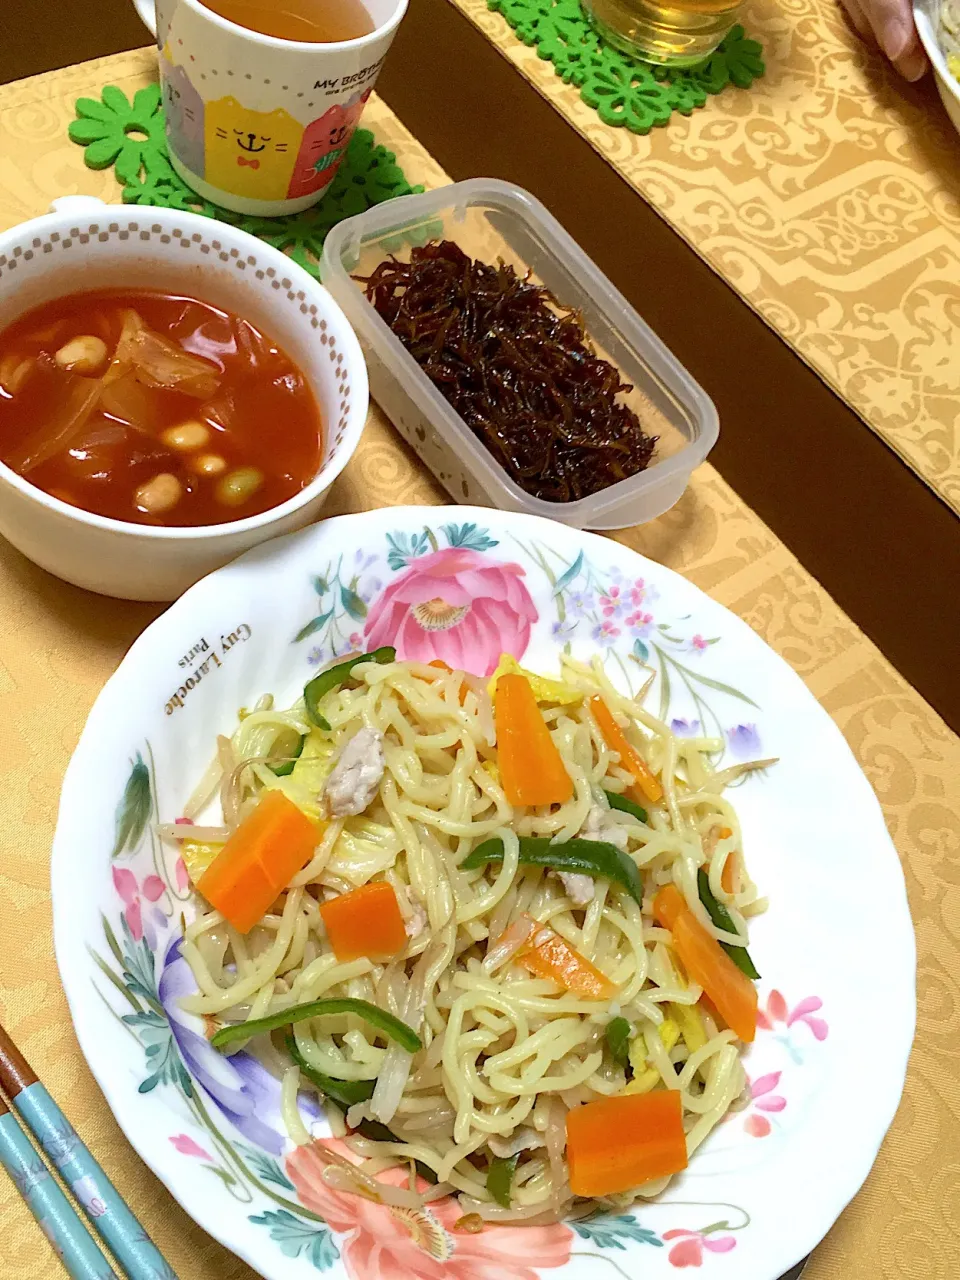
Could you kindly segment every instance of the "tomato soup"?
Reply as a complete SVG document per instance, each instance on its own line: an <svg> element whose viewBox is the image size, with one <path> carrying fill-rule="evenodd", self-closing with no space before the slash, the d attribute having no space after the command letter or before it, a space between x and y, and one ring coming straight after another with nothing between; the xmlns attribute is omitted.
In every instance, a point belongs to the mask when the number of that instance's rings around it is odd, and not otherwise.
<svg viewBox="0 0 960 1280"><path fill-rule="evenodd" d="M321 464L322 426L318 408L301 372L271 338L241 319L193 298L147 292L105 291L71 295L33 310L0 333L0 459L30 482L63 501L99 515L146 525L199 526L238 520L266 511L294 496L315 478Z"/></svg>

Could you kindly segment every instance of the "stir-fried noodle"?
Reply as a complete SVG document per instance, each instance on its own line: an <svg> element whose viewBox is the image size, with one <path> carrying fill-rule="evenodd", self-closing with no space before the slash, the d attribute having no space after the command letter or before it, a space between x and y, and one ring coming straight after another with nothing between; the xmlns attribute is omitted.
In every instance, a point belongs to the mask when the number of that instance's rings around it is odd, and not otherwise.
<svg viewBox="0 0 960 1280"><path fill-rule="evenodd" d="M687 1152L691 1155L744 1093L739 1039L677 957L672 931L654 916L653 900L661 886L675 884L696 927L730 948L746 946L748 917L764 908L746 869L738 815L724 790L751 765L717 770L721 741L681 736L610 684L598 659L591 667L564 657L559 678L539 689L538 708L573 786L563 803L515 806L508 801L499 762L494 706L484 681L439 667L400 661L362 661L311 710L303 700L283 711L265 696L217 746L215 758L184 812L205 825L163 827L165 837L181 840L194 878L268 790L280 790L318 825L314 853L253 928L242 934L218 910L204 909L188 927L183 948L200 989L184 1006L224 1027L337 995L366 1001L407 1024L423 1045L414 1053L356 1012L324 1014L246 1042L283 1084L284 1120L293 1143L311 1142L295 1103L298 1091L332 1079L324 1098L331 1124L360 1160L355 1166L325 1147L330 1182L412 1204L450 1192L483 1220L540 1222L593 1209L597 1200L572 1194L568 1169L566 1121L569 1110L602 1099L672 1090L679 1094ZM365 884L391 885L404 927L402 949L392 957L337 959L320 908ZM660 798L613 808L618 796L635 794L636 778L597 721L598 694L662 791ZM640 873L637 892L589 867L590 850L601 845L627 856ZM437 1180L427 1191L368 1184L387 1164L415 1162ZM606 1194L602 1203L620 1206L659 1193L668 1177ZM544 952L580 967L571 978L524 959L549 939ZM531 836L554 842L537 866L520 853ZM469 854L492 839L498 858L464 869ZM586 872L567 857L575 839L588 840ZM727 928L718 927L704 898L727 909ZM348 743L354 743L352 772L337 766ZM591 970L600 987L584 995ZM219 803L223 821L204 816Z"/></svg>

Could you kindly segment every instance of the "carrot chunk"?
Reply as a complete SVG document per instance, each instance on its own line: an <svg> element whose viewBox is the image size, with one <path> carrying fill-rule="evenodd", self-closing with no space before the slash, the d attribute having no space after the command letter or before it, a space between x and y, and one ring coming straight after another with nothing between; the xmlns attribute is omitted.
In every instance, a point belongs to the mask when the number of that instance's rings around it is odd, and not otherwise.
<svg viewBox="0 0 960 1280"><path fill-rule="evenodd" d="M290 881L311 859L321 830L280 790L270 790L265 793L257 806L229 838L197 884L198 891L241 933L247 933L264 915Z"/></svg>
<svg viewBox="0 0 960 1280"><path fill-rule="evenodd" d="M659 890L654 901L654 917L672 932L674 948L689 977L701 987L727 1025L747 1044L755 1039L758 998L755 985L737 966L715 938L707 932L690 910L676 885L668 884Z"/></svg>
<svg viewBox="0 0 960 1280"><path fill-rule="evenodd" d="M669 883L659 889L654 900L653 909L656 920L664 927L672 930L677 919L682 912L690 910L682 894L675 884Z"/></svg>
<svg viewBox="0 0 960 1280"><path fill-rule="evenodd" d="M724 893L733 894L735 890L736 854L731 854L725 863L721 875L721 883ZM721 827L718 834L718 839L729 839L733 834L731 829L727 827Z"/></svg>
<svg viewBox="0 0 960 1280"><path fill-rule="evenodd" d="M609 708L600 695L592 695L588 700L590 708L607 746L618 754L621 766L634 777L635 784L628 789L627 794L638 803L644 800L655 803L662 799L663 789L661 782L652 772L640 754L628 741Z"/></svg>
<svg viewBox="0 0 960 1280"><path fill-rule="evenodd" d="M373 959L384 959L395 955L404 949L408 939L394 888L388 882L373 882L324 903L319 909L332 948L339 962L347 962L364 956Z"/></svg>
<svg viewBox="0 0 960 1280"><path fill-rule="evenodd" d="M523 949L516 956L517 961L537 976L550 979L566 989L589 999L611 999L618 989L603 973L552 929L545 927L537 931L530 946Z"/></svg>
<svg viewBox="0 0 960 1280"><path fill-rule="evenodd" d="M679 1091L659 1089L645 1094L632 1094L600 1099L574 1108L566 1115L567 1153L570 1187L574 1195L585 1197L603 1196L629 1191L655 1179L680 1172L688 1166L686 1140L682 1122L682 1104Z"/></svg>
<svg viewBox="0 0 960 1280"><path fill-rule="evenodd" d="M564 803L572 798L574 791L573 782L551 737L529 682L523 675L505 674L498 679L496 687L495 716L499 767L505 794L510 804L535 806Z"/></svg>

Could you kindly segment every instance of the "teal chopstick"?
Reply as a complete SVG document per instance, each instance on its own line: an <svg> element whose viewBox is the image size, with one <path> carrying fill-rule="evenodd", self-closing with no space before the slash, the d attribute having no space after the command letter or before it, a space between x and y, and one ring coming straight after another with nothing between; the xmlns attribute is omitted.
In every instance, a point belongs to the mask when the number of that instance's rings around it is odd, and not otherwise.
<svg viewBox="0 0 960 1280"><path fill-rule="evenodd" d="M73 1280L117 1280L116 1274L81 1220L51 1175L39 1154L34 1148L5 1104L0 1099L0 1161L6 1169Z"/></svg>
<svg viewBox="0 0 960 1280"><path fill-rule="evenodd" d="M130 1280L177 1280L177 1276L124 1201L112 1183L4 1029L0 1026L0 1081L21 1117L70 1188L92 1226L105 1242Z"/></svg>

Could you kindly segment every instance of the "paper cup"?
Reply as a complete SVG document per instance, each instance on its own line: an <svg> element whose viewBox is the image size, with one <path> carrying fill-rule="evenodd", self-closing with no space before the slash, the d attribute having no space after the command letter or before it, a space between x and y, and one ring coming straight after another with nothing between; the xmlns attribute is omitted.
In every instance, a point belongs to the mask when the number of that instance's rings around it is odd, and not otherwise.
<svg viewBox="0 0 960 1280"><path fill-rule="evenodd" d="M195 0L133 0L141 17L157 39L168 149L172 166L188 185L205 198L239 213L272 216L299 212L320 200L331 184L406 8L407 0L363 0L377 29L356 40L323 44L286 41L247 30L215 14Z"/></svg>

